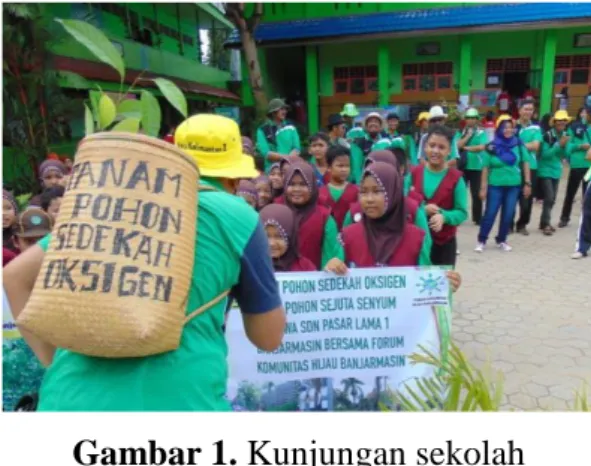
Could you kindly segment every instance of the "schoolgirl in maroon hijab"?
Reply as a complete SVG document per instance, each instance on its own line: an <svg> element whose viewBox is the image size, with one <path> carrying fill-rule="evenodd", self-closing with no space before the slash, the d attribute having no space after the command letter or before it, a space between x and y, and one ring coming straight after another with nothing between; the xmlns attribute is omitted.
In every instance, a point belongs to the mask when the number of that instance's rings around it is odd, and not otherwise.
<svg viewBox="0 0 591 466"><path fill-rule="evenodd" d="M273 202L273 188L272 183L270 179L267 175L262 175L252 180L255 186L258 194L258 199L257 210L260 210L266 206Z"/></svg>
<svg viewBox="0 0 591 466"><path fill-rule="evenodd" d="M285 203L294 213L296 219L298 231L298 240L301 255L308 258L315 266L320 271L329 260L335 257L343 257L342 250L337 239L338 232L337 225L328 208L318 203L318 187L316 182L314 169L309 163L291 163L284 177L284 191Z"/></svg>
<svg viewBox="0 0 591 466"><path fill-rule="evenodd" d="M299 272L316 271L317 269L313 263L308 259L300 254L298 247L298 237L296 217L293 211L285 205L271 204L262 209L260 213L260 217L268 237L270 252L275 270L277 272Z"/></svg>
<svg viewBox="0 0 591 466"><path fill-rule="evenodd" d="M367 168L375 162L385 163L394 167L400 173L400 167L397 159L391 151L385 150L380 150L369 153L365 163L365 168ZM404 200L407 218L407 219L411 224L415 224L416 219L420 204L416 199L410 196L404 196ZM362 217L362 209L359 201L352 204L344 223L345 226L361 221Z"/></svg>
<svg viewBox="0 0 591 466"><path fill-rule="evenodd" d="M403 180L396 168L384 162L374 162L364 170L360 187L360 201L363 213L361 222L346 227L341 234L341 241L344 248L346 264L352 267L412 266L421 265L430 265L430 251L424 247L425 233L407 221L402 185Z"/></svg>
<svg viewBox="0 0 591 466"><path fill-rule="evenodd" d="M258 192L255 185L252 181L246 180L241 180L238 185L237 189L236 194L241 197L252 207L256 210L258 206Z"/></svg>

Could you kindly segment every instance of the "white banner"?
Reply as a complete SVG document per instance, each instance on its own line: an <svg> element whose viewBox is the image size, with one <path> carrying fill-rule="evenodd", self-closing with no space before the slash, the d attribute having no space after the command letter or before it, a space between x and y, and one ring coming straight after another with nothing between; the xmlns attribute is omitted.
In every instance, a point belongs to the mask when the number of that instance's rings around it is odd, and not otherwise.
<svg viewBox="0 0 591 466"><path fill-rule="evenodd" d="M433 368L425 365L410 365L409 356L423 346L438 354L449 342L450 315L449 308L449 285L443 269L434 267L424 268L400 268L352 269L346 277L340 277L322 272L277 274L277 278L287 317L286 331L281 347L272 353L257 350L245 336L239 311L233 309L227 323L230 375L228 395L235 409L260 410L351 410L376 408L378 399L385 394L400 390L415 378L433 376Z"/></svg>

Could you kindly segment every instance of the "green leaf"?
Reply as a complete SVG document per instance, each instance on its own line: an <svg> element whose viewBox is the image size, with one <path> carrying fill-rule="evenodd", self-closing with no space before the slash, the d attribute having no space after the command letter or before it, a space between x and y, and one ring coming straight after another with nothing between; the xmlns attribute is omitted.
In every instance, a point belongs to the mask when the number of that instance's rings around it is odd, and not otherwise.
<svg viewBox="0 0 591 466"><path fill-rule="evenodd" d="M174 106L186 119L188 116L188 111L187 102L185 97L181 90L180 90L172 81L162 78L155 78L154 81L164 96L172 106Z"/></svg>
<svg viewBox="0 0 591 466"><path fill-rule="evenodd" d="M65 81L64 86L65 87L73 88L78 89L89 89L91 86L89 82L85 78L78 74L73 72L67 71L59 71L57 76Z"/></svg>
<svg viewBox="0 0 591 466"><path fill-rule="evenodd" d="M119 104L117 108L117 113L125 117L142 118L142 106L139 100L130 99L126 99Z"/></svg>
<svg viewBox="0 0 591 466"><path fill-rule="evenodd" d="M114 126L111 131L116 132L120 132L137 133L139 130L140 122L140 118L126 118Z"/></svg>
<svg viewBox="0 0 591 466"><path fill-rule="evenodd" d="M141 94L141 120L142 128L147 135L157 137L161 126L161 110L157 99L148 91L143 90Z"/></svg>
<svg viewBox="0 0 591 466"><path fill-rule="evenodd" d="M98 110L99 116L99 125L100 129L104 129L110 125L115 119L117 112L115 104L111 98L107 95L103 94L100 98Z"/></svg>
<svg viewBox="0 0 591 466"><path fill-rule="evenodd" d="M86 104L84 104L85 112L85 135L89 135L94 133L94 120L92 112Z"/></svg>
<svg viewBox="0 0 591 466"><path fill-rule="evenodd" d="M56 21L63 25L66 31L76 39L79 43L83 45L94 55L101 61L115 69L118 73L123 81L125 74L125 66L123 58L120 53L105 34L95 27L83 21L72 19L56 19Z"/></svg>

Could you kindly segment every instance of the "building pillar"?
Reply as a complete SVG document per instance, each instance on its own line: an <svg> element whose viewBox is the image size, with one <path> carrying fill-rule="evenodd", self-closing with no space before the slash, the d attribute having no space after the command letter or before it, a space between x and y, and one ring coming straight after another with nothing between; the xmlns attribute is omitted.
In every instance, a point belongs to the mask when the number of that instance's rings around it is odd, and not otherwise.
<svg viewBox="0 0 591 466"><path fill-rule="evenodd" d="M472 74L472 37L470 36L462 35L460 41L460 49L459 72L459 89L460 101L462 101L462 96L468 96L468 100L470 94L472 82L471 78Z"/></svg>
<svg viewBox="0 0 591 466"><path fill-rule="evenodd" d="M306 67L306 79L307 101L308 125L309 133L312 134L318 131L319 127L319 97L318 74L318 54L316 46L306 46L306 53L305 57Z"/></svg>
<svg viewBox="0 0 591 466"><path fill-rule="evenodd" d="M556 35L556 30L547 30L544 41L542 70L540 90L540 102L539 115L543 115L551 111L552 105L554 82L555 63L557 42Z"/></svg>
<svg viewBox="0 0 591 466"><path fill-rule="evenodd" d="M388 106L389 102L390 82L389 83L390 73L390 57L387 45L383 44L378 47L378 104L381 108Z"/></svg>

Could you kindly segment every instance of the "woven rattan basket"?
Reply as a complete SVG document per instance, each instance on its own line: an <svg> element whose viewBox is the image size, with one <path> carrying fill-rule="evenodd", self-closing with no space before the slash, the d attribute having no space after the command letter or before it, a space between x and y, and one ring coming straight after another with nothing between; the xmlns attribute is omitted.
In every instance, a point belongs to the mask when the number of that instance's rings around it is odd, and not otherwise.
<svg viewBox="0 0 591 466"><path fill-rule="evenodd" d="M173 350L178 347L185 317L185 307L192 275L196 238L199 171L193 160L175 146L153 138L135 134L106 132L88 136L78 148L74 166L47 252L32 295L16 324L55 346L87 355L114 358L147 356Z"/></svg>

